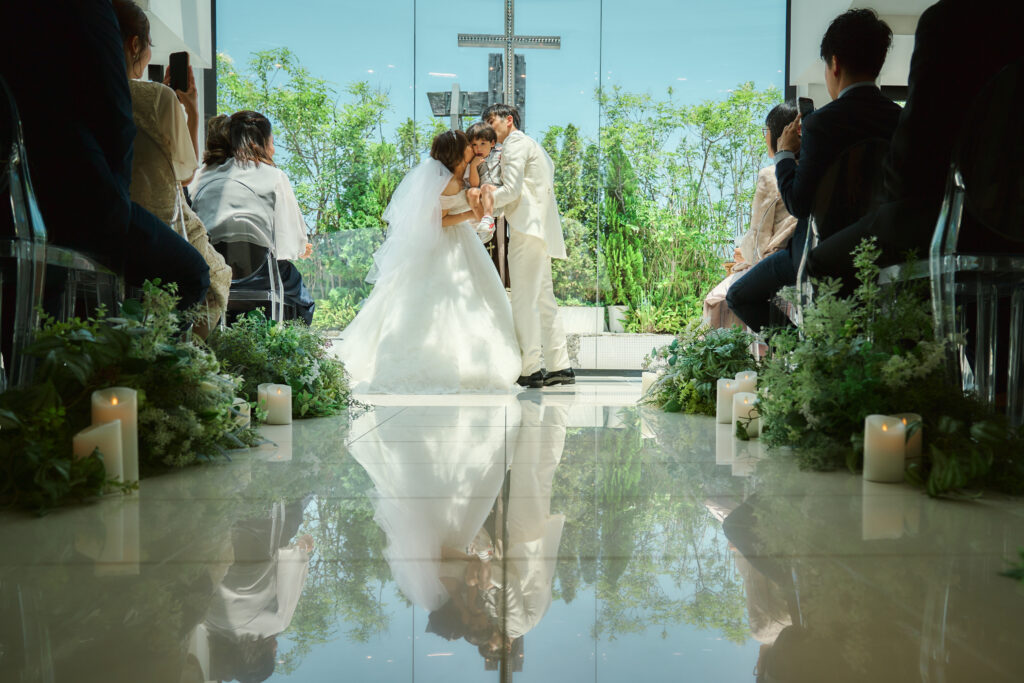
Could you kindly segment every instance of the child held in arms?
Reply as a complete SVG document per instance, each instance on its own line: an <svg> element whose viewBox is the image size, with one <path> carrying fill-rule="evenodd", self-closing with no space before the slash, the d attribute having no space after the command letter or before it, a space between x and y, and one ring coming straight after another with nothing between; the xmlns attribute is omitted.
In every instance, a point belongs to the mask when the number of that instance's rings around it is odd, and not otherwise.
<svg viewBox="0 0 1024 683"><path fill-rule="evenodd" d="M497 147L497 136L491 126L484 122L477 122L470 126L466 132L474 153L474 157L469 164L468 175L469 188L467 192L467 199L472 210L479 221L476 231L486 243L495 231L494 201L493 196L496 189L502 185L501 169L500 165L501 153Z"/></svg>

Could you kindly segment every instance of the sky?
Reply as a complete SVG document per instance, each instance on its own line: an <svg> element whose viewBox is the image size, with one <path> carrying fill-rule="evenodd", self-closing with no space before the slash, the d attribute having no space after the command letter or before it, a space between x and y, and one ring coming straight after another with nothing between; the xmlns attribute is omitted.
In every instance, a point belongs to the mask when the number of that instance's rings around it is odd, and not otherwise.
<svg viewBox="0 0 1024 683"><path fill-rule="evenodd" d="M537 135L548 127L572 122L593 137L600 123L600 112L593 93L599 81L663 98L671 86L675 102L687 104L726 97L730 88L750 80L760 89L783 85L786 0L516 0L515 30L518 35L558 35L563 43L560 50L522 50L527 62L527 131ZM486 90L488 49L457 47L457 33L503 33L503 0L217 0L217 51L229 54L241 68L254 51L288 46L313 75L326 79L340 91L348 83L364 80L387 91L392 99L391 125L412 116L421 121L431 118L426 92L449 90L455 81L463 91Z"/></svg>

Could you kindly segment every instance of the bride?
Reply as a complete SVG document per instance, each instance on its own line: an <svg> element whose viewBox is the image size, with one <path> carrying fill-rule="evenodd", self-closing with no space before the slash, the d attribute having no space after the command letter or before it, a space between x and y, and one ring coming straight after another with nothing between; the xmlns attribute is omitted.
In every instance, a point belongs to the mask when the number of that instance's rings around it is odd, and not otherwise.
<svg viewBox="0 0 1024 683"><path fill-rule="evenodd" d="M468 205L462 177L474 153L463 131L444 131L433 140L430 157L404 177L382 217L388 224L387 239L374 255L374 264L366 280L375 286L356 317L343 332L339 355L352 379L356 393L439 393L509 391L514 386L522 366L509 300L488 254L470 222L475 217Z"/></svg>

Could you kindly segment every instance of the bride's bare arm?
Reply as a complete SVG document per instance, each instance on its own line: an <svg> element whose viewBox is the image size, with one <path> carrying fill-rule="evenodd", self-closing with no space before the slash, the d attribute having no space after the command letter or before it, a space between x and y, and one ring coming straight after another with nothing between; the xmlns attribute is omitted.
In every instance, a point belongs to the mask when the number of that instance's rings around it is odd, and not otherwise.
<svg viewBox="0 0 1024 683"><path fill-rule="evenodd" d="M474 218L474 214L471 210L455 214L443 214L442 221L442 226L447 227L461 223L470 220Z"/></svg>

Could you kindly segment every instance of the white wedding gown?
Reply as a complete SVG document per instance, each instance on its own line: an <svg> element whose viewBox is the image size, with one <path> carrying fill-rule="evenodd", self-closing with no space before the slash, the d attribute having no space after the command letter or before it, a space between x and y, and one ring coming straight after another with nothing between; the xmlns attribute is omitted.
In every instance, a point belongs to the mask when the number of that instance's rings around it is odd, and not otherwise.
<svg viewBox="0 0 1024 683"><path fill-rule="evenodd" d="M450 197L440 195L452 175L442 164L430 158L409 173L397 190L383 217L389 222L388 238L375 255L375 266L368 279L376 284L356 317L344 331L338 351L357 393L407 394L512 391L522 368L509 299L486 250L469 222L442 228L441 209L454 214L469 210L464 191Z"/></svg>

